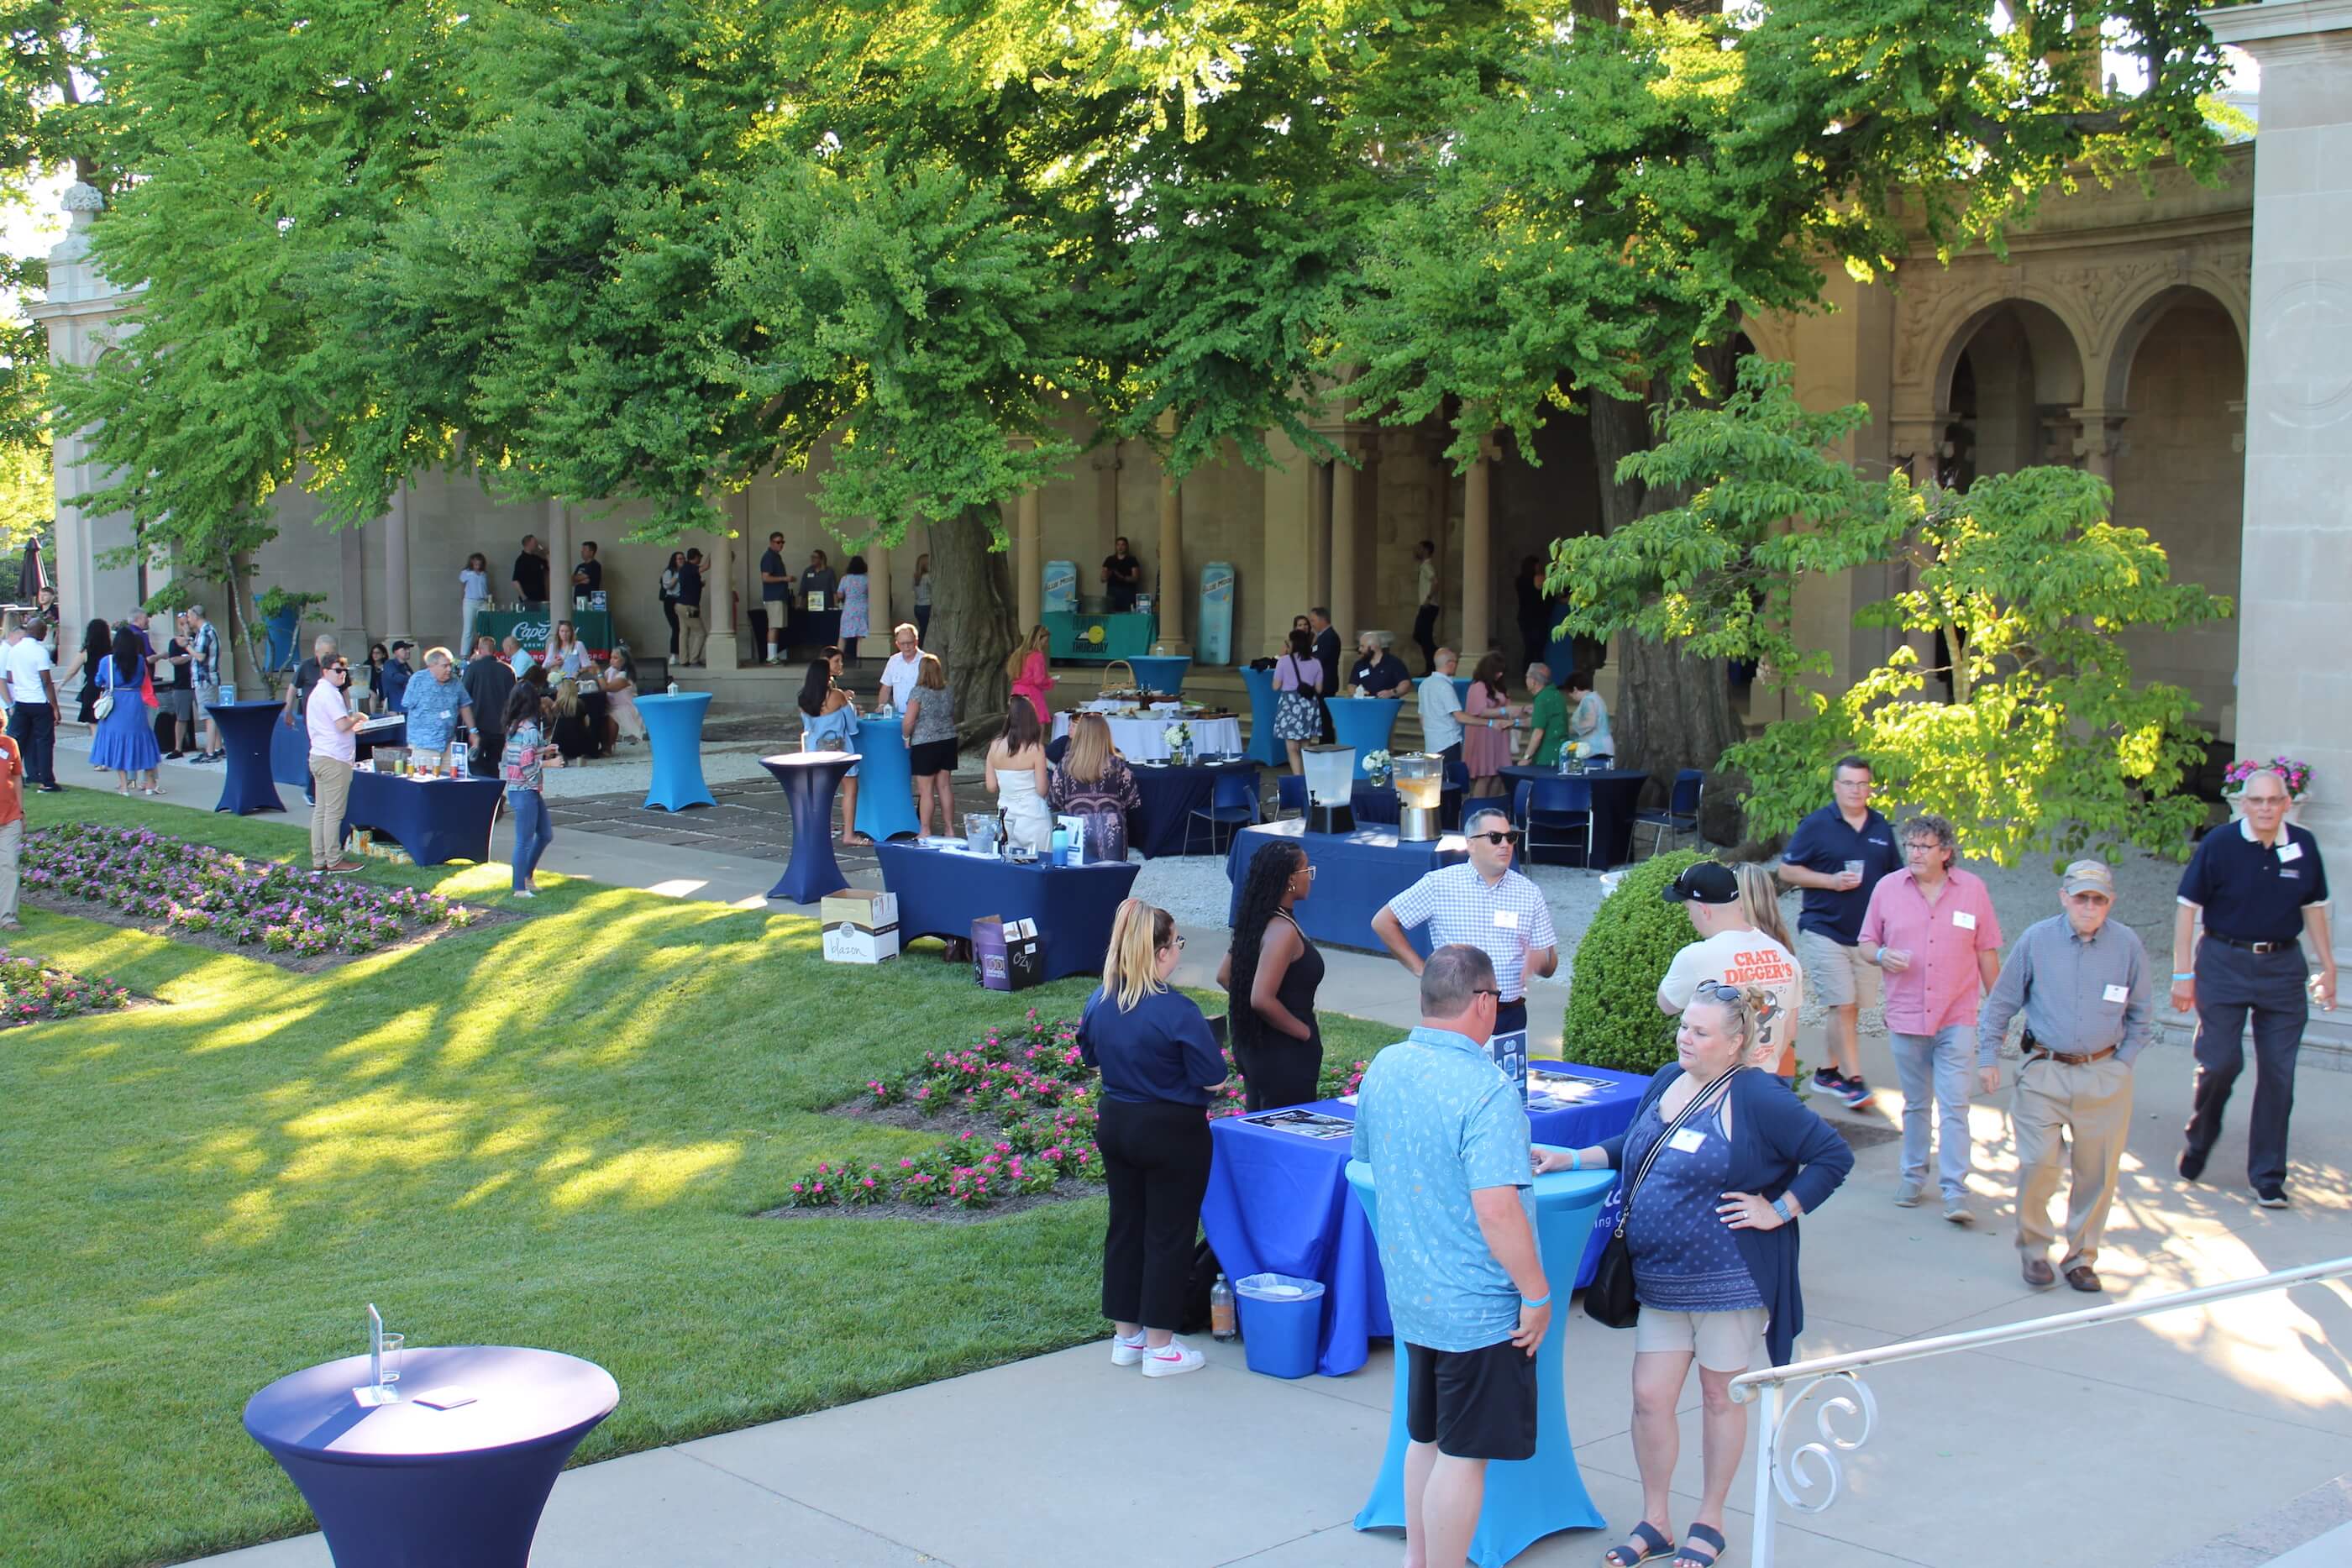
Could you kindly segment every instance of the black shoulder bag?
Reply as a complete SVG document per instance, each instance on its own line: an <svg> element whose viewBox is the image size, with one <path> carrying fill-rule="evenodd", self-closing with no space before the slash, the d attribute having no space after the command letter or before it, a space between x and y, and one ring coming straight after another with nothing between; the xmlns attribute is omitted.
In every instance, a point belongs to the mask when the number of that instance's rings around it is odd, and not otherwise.
<svg viewBox="0 0 2352 1568"><path fill-rule="evenodd" d="M1647 1152L1638 1170L1623 1182L1623 1194L1614 1230L1596 1263L1593 1279L1584 1292L1584 1312L1590 1319L1609 1328L1623 1329L1634 1326L1640 1310L1625 1234L1633 1200L1651 1166L1675 1134L1711 1102L1742 1068L1736 1065L1706 1085L1664 1129Z"/></svg>

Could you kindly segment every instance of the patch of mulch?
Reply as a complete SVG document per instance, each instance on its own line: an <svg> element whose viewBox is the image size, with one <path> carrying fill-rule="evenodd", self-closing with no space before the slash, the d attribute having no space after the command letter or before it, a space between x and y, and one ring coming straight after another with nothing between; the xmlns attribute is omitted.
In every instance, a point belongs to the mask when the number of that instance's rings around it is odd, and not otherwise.
<svg viewBox="0 0 2352 1568"><path fill-rule="evenodd" d="M339 951L305 956L289 951L272 952L260 943L238 943L214 931L196 932L172 925L166 921L140 918L101 904L24 888L19 896L25 905L130 930L211 951L243 956L298 974L315 974L388 954L403 953L461 933L461 929L446 923L435 924L362 955ZM530 916L509 910L470 905L474 919L463 931L490 930Z"/></svg>

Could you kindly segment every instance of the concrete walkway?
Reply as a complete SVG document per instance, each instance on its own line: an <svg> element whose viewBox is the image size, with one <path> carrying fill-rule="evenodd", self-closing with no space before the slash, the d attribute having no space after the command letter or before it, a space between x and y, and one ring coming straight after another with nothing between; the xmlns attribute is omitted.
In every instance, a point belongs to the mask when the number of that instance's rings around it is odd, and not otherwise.
<svg viewBox="0 0 2352 1568"><path fill-rule="evenodd" d="M554 1491L533 1560L546 1568L787 1564L899 1565L1381 1565L1397 1561L1397 1538L1353 1531L1386 1432L1391 1366L1384 1353L1350 1377L1285 1383L1247 1373L1237 1347L1214 1346L1205 1373L1160 1383L1112 1368L1099 1343L862 1403L568 1471ZM2352 1561L2352 1292L2342 1282L1886 1369L1871 1376L1880 1427L1849 1465L1836 1506L1779 1528L1783 1568L2021 1568L2095 1562L2172 1568L2330 1567ZM2295 1110L2294 1209L2263 1212L2242 1186L2243 1104L2212 1159L2211 1186L2186 1186L2170 1171L2190 1081L2188 1052L2175 1038L2140 1059L2135 1125L2103 1266L2116 1299L2142 1299L2352 1254L2352 1073L2305 1071ZM1864 1148L1847 1187L1805 1227L1806 1354L1821 1355L2074 1310L2094 1299L2024 1288L2012 1246L2013 1155L2003 1092L1973 1107L1979 1222L1966 1230L1890 1203L1898 1158L1893 1144ZM1633 1340L1576 1315L1569 1322L1567 1406L1588 1488L1619 1530L1641 1511L1626 1398ZM774 865L573 832L558 839L547 869L676 896L758 905ZM1377 958L1333 952L1324 995L1347 1011L1406 1026L1415 1009L1403 971ZM324 1568L324 1542L310 1535L206 1561L239 1568ZM1699 1473L1696 1383L1685 1396L1674 1526L1685 1524ZM1752 1562L1752 1438L1732 1498L1730 1564ZM1591 1565L1611 1540L1588 1531L1540 1542L1521 1563ZM218 769L168 767L174 804L209 806ZM1900 1115L1882 1037L1863 1045L1882 1121ZM1203 931L1181 978L1207 984L1223 934ZM61 779L90 778L70 741L60 751ZM304 824L300 796L289 790L289 823Z"/></svg>

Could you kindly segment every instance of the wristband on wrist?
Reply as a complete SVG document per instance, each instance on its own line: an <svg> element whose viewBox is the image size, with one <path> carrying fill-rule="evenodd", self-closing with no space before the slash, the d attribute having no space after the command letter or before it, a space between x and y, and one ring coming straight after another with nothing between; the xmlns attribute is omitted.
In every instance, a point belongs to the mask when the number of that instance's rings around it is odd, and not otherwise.
<svg viewBox="0 0 2352 1568"><path fill-rule="evenodd" d="M2194 979L2194 971L2189 972L2174 972L2171 977L2175 981Z"/></svg>
<svg viewBox="0 0 2352 1568"><path fill-rule="evenodd" d="M1580 1149L1569 1151L1571 1162L1570 1168L1571 1172L1580 1172L1583 1167Z"/></svg>
<svg viewBox="0 0 2352 1568"><path fill-rule="evenodd" d="M1551 1294L1548 1292L1540 1298L1522 1298L1523 1307L1535 1308L1547 1306L1550 1303Z"/></svg>

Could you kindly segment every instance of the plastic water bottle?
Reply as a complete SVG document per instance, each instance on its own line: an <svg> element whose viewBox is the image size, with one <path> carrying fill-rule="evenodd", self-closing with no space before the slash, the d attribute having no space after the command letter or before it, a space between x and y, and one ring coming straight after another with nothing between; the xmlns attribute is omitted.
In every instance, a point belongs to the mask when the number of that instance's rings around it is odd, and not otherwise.
<svg viewBox="0 0 2352 1568"><path fill-rule="evenodd" d="M1210 1308L1213 1339L1221 1342L1232 1342L1238 1338L1238 1332L1234 1291L1222 1272L1217 1277L1210 1293Z"/></svg>
<svg viewBox="0 0 2352 1568"><path fill-rule="evenodd" d="M1570 747L1563 746L1557 756L1556 762L1557 771L1563 775L1570 773L1572 756Z"/></svg>

